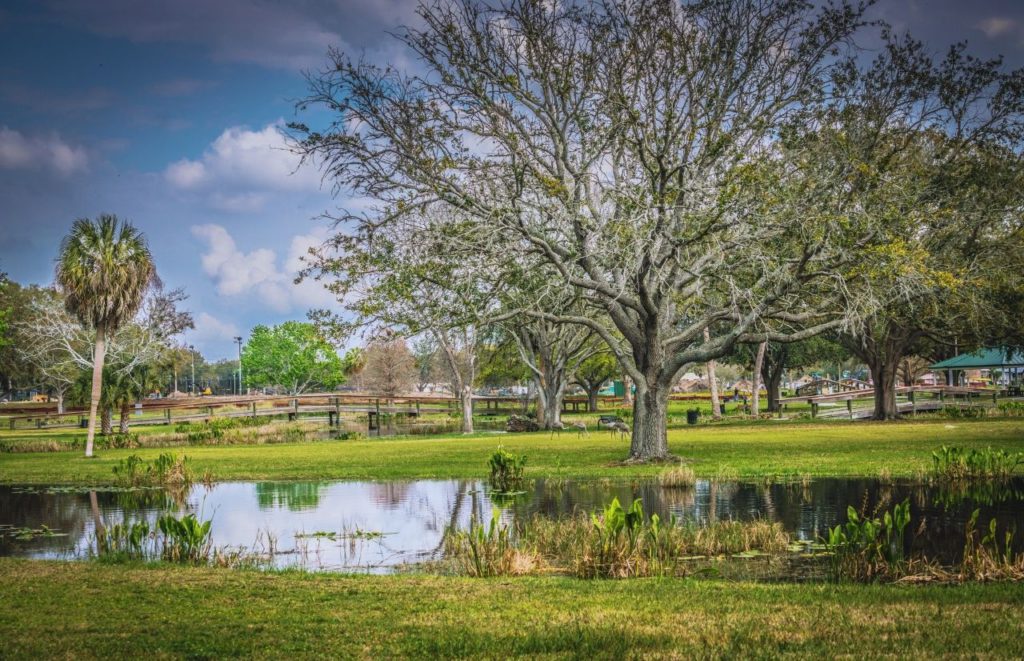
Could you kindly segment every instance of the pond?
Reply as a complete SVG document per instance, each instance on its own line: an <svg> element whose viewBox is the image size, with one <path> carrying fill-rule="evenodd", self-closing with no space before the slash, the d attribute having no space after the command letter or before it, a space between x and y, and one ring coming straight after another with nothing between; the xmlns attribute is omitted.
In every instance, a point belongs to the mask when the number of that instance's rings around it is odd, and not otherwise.
<svg viewBox="0 0 1024 661"><path fill-rule="evenodd" d="M512 499L492 497L486 482L471 480L429 480L382 482L227 482L208 487L196 485L177 503L160 489L123 492L54 487L0 486L0 555L33 558L85 558L94 542L95 526L145 519L152 521L163 512L195 512L200 518L213 519L213 545L274 550L270 563L276 567L383 573L441 557L446 526L467 527L474 516L487 522L495 504L508 522L538 514L549 518L594 511L616 497L625 505L639 497L647 512L701 522L727 519L776 521L797 540L812 542L826 535L829 527L846 522L848 506L871 509L881 502L891 505L909 499L913 516L907 547L947 564L959 561L966 521L977 507L982 525L995 517L1001 527L1024 525L1024 479L998 485L984 484L962 491L868 479L820 479L803 483L699 482L690 489L666 489L650 481L532 481L524 494ZM1014 543L1021 549L1023 534Z"/></svg>

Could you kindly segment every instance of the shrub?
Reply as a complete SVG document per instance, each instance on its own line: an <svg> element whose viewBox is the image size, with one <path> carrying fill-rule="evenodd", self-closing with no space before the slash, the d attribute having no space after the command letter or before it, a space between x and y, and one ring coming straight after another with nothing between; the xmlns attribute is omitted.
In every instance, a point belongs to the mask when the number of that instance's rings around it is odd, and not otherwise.
<svg viewBox="0 0 1024 661"><path fill-rule="evenodd" d="M998 405L998 409L1002 415L1010 417L1020 417L1024 416L1024 402L1018 401L1010 401L1006 402L1003 402Z"/></svg>
<svg viewBox="0 0 1024 661"><path fill-rule="evenodd" d="M988 415L988 408L983 406L971 405L969 406L946 406L941 410L941 415L947 418L956 419L972 419L983 418Z"/></svg>

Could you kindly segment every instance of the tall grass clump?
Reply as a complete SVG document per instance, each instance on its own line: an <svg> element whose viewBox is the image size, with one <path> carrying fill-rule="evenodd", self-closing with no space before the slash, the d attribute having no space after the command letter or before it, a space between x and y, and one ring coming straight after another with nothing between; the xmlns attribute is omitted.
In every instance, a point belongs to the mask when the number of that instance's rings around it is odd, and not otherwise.
<svg viewBox="0 0 1024 661"><path fill-rule="evenodd" d="M526 455L519 455L509 452L500 445L489 459L490 476L489 481L492 488L497 492L508 493L521 489L526 461Z"/></svg>
<svg viewBox="0 0 1024 661"><path fill-rule="evenodd" d="M112 469L117 485L125 487L155 487L160 486L176 489L186 489L191 486L194 480L194 475L187 456L168 453L162 453L150 464L137 455L133 454L119 461Z"/></svg>
<svg viewBox="0 0 1024 661"><path fill-rule="evenodd" d="M663 472L659 476L658 480L661 487L666 488L672 488L685 489L692 488L696 482L696 477L692 468L683 464L681 464L676 467Z"/></svg>
<svg viewBox="0 0 1024 661"><path fill-rule="evenodd" d="M837 580L849 580L863 582L897 578L905 574L908 567L904 549L904 539L905 531L911 520L909 499L878 516L877 510L872 516L849 506L847 523L831 529L825 547L832 555L833 577Z"/></svg>
<svg viewBox="0 0 1024 661"><path fill-rule="evenodd" d="M749 522L721 521L700 525L694 522L680 523L674 516L665 521L656 515L646 516L641 500L635 500L625 509L617 499L592 514L553 519L536 515L511 530L494 515L487 526L474 521L468 531L446 530L444 553L459 572L474 576L532 573L542 570L563 573L582 578L620 578L685 574L685 563L695 559L725 556L755 551L765 554L787 553L790 539L780 525L761 521Z"/></svg>
<svg viewBox="0 0 1024 661"><path fill-rule="evenodd" d="M1010 478L1016 470L1024 461L1024 452L1011 453L1004 450L994 450L990 447L983 450L973 449L969 450L959 447L948 447L944 445L932 453L933 463L933 476L939 480L952 481L984 479L995 480L1005 480Z"/></svg>

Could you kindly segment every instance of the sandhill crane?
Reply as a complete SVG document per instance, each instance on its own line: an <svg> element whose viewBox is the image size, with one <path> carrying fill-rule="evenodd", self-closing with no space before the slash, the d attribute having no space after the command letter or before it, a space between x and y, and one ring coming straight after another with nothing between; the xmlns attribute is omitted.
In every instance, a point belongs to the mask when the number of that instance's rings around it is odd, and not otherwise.
<svg viewBox="0 0 1024 661"><path fill-rule="evenodd" d="M606 425L612 435L617 431L619 434L620 440L624 439L626 435L630 433L630 427L625 423L621 421L614 421Z"/></svg>
<svg viewBox="0 0 1024 661"><path fill-rule="evenodd" d="M585 423L578 421L573 421L568 426L577 431L577 438L585 436L590 437ZM558 422L552 423L551 430L551 434L552 438L556 431L559 433L566 429L566 424L560 421Z"/></svg>

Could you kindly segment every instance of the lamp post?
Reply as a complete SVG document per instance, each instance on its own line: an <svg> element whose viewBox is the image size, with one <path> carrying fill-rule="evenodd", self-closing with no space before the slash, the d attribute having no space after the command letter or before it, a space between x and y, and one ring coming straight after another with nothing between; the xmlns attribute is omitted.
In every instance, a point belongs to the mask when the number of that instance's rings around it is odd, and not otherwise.
<svg viewBox="0 0 1024 661"><path fill-rule="evenodd" d="M238 360L239 364L238 369L238 395L242 395L242 387L243 379L241 357L242 341L242 337L237 336L233 340L237 343L238 349Z"/></svg>
<svg viewBox="0 0 1024 661"><path fill-rule="evenodd" d="M196 394L195 369L195 350L193 345L189 345L188 349L189 348L191 360L191 392L193 396Z"/></svg>

